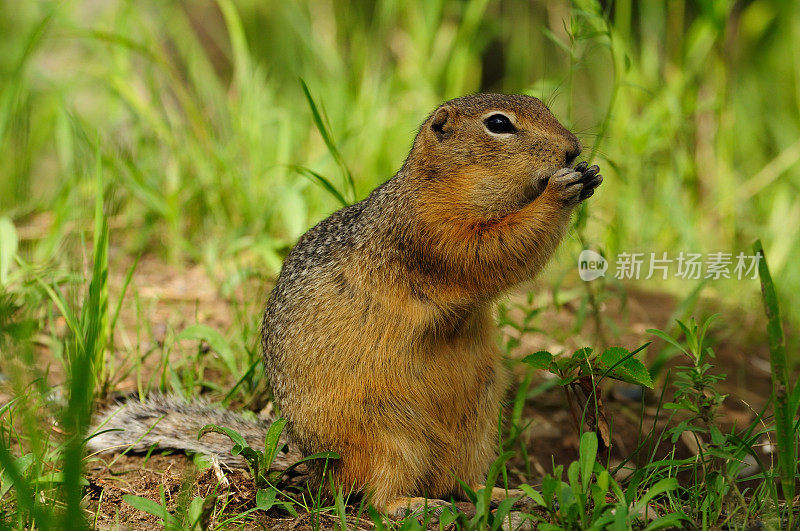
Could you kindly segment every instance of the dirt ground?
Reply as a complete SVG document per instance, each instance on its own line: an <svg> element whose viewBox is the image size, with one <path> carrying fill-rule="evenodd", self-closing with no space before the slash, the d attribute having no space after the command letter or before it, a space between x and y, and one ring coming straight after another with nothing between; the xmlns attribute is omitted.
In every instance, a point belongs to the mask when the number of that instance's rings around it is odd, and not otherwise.
<svg viewBox="0 0 800 531"><path fill-rule="evenodd" d="M129 493L159 501L163 493L169 507L174 508L180 495L203 496L215 495L218 503L226 503L225 515L233 515L255 507L255 489L247 471L209 468L199 472L189 457L181 454L148 456L103 456L88 460L87 510L100 528L149 529L159 525L159 519L123 503L122 496ZM116 341L118 350L138 340L141 352L152 352L144 362L143 375L159 365L161 347L167 333L199 322L224 332L232 325L236 306L258 310L270 286L247 284L222 297L216 288L217 284L200 265L192 268L167 266L155 258L144 257L137 266L133 286L137 303L124 305ZM715 330L715 365L728 375L722 390L730 395L719 412L725 426L747 424L769 396L770 386L767 342L751 344L742 335L742 330L764 330L761 313L751 312L750 321L737 328ZM519 453L509 463L509 480L512 487L524 482L536 485L541 477L552 470L552 464L565 464L577 458L578 436L562 389L556 385L532 397L524 408L523 421L530 424L521 436L529 457L528 467ZM612 443L609 462L612 466L629 457L640 442L640 421L648 431L654 421L663 380L642 397L639 388L623 385L605 387L605 410L610 419ZM632 349L653 338L645 332L649 328L665 329L677 303L667 294L628 291L626 298L613 297L604 304L603 314L612 318L621 333L609 342ZM295 519L279 508L268 512L256 511L245 528L295 529L334 528L339 526L333 516L301 514ZM513 354L520 356L543 349L558 352L590 344L591 335L564 334L570 338L562 344L545 334L528 333ZM545 310L536 320L555 330L569 330L574 322L578 303L567 303L558 310ZM118 362L129 365L115 385L115 390L123 395L136 391L137 383L131 359L118 356ZM110 283L113 301L121 289L127 261L121 257L113 268ZM508 400L512 400L518 383L525 377L523 364L517 364ZM691 440L682 441L681 452L689 456L696 450ZM536 374L529 389L547 383L545 374ZM357 522L352 514L350 525L371 529L368 519ZM136 330L142 322L148 323L148 333L143 335ZM656 341L648 350L653 354L663 346ZM62 375L50 368L50 378L57 381ZM661 428L667 415L662 415L657 424ZM168 355L181 356L179 349ZM524 299L518 294L511 302ZM591 332L591 322L583 327ZM701 303L713 306L713 300Z"/></svg>

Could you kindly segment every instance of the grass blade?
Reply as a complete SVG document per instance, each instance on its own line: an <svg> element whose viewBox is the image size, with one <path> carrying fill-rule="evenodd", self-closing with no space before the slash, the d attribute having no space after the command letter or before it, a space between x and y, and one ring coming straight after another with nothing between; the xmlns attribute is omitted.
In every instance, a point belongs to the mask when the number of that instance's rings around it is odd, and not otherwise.
<svg viewBox="0 0 800 531"><path fill-rule="evenodd" d="M302 166L290 166L291 169L307 177L321 186L330 193L341 203L343 207L349 206L350 203L345 198L328 179L320 174Z"/></svg>
<svg viewBox="0 0 800 531"><path fill-rule="evenodd" d="M8 281L8 275L11 269L12 264L18 248L19 239L14 225L10 218L3 216L0 219L0 286L6 285Z"/></svg>
<svg viewBox="0 0 800 531"><path fill-rule="evenodd" d="M219 355L232 375L238 376L240 372L237 363L237 359L229 342L224 338L220 332L206 325L199 324L189 326L179 333L175 339L182 340L205 341L209 346L213 350Z"/></svg>
<svg viewBox="0 0 800 531"><path fill-rule="evenodd" d="M757 239L753 246L754 253L759 256L758 267L764 306L767 319L767 327L770 349L770 361L774 401L776 434L778 446L781 485L785 499L791 503L795 493L795 476L797 468L796 446L793 423L793 409L789 407L789 395L791 391L789 383L785 344L777 296L761 242ZM792 516L789 512L790 526Z"/></svg>
<svg viewBox="0 0 800 531"><path fill-rule="evenodd" d="M342 171L351 201L355 199L355 187L354 180L351 173L347 167L341 154L335 144L331 133L325 123L317 105L313 98L305 81L301 77L300 81L308 104L312 114L315 125L332 155Z"/></svg>

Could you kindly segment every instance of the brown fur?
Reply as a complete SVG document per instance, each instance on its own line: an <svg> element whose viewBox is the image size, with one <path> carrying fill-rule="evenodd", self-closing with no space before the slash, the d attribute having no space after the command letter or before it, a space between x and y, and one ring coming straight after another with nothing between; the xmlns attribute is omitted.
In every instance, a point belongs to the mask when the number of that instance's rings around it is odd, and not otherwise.
<svg viewBox="0 0 800 531"><path fill-rule="evenodd" d="M600 183L595 169L585 174L571 170L549 184L549 179L581 149L574 136L562 127L538 99L523 96L477 95L450 101L435 111L423 125L400 172L362 202L336 213L305 235L289 256L269 301L263 324L265 363L280 411L289 421L289 434L304 454L332 449L343 456L332 470L339 487L367 490L375 507L389 510L403 504L407 496L445 497L461 493L456 477L472 485L479 485L494 455L498 409L506 381L495 337L491 302L500 292L536 274L547 261L567 227L569 215L581 192ZM491 135L482 120L497 111L512 117L519 132L512 135Z"/></svg>
<svg viewBox="0 0 800 531"><path fill-rule="evenodd" d="M307 232L288 256L265 310L262 332L266 372L281 414L287 419L289 441L304 454L334 450L342 456L331 468L337 487L365 491L378 509L393 512L419 504L422 496L439 498L462 494L456 477L477 488L495 454L498 412L507 379L496 343L492 301L503 291L539 273L565 232L572 208L602 182L596 166L568 168L581 149L577 139L557 122L540 100L526 96L474 95L446 102L424 121L401 171L359 203L340 210ZM118 415L117 425L130 431L105 443L144 436L142 428L128 420L145 416L139 406L126 406ZM492 134L483 120L496 113L506 114L518 130L512 134ZM149 407L151 418L169 416L161 425L185 430L190 421L183 415L172 420L168 406ZM174 448L185 435L159 432L158 426L144 438L147 444L166 440ZM223 424L231 418L214 419L213 411L203 407L196 424ZM219 454L220 448L202 443L184 447ZM93 441L93 448L101 448L102 439ZM319 482L321 470L311 470ZM497 488L493 498L505 494Z"/></svg>

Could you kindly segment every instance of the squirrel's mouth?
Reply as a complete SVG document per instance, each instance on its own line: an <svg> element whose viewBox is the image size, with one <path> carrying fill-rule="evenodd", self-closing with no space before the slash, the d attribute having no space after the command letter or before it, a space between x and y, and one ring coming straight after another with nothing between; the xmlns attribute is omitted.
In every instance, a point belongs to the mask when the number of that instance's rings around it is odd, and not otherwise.
<svg viewBox="0 0 800 531"><path fill-rule="evenodd" d="M523 189L522 200L522 205L528 204L540 196L544 191L549 181L549 175L548 177L535 179Z"/></svg>
<svg viewBox="0 0 800 531"><path fill-rule="evenodd" d="M543 193L549 182L550 177L561 168L559 166L551 171L538 171L531 177L533 177L523 191L522 198L522 205L527 204L533 201Z"/></svg>

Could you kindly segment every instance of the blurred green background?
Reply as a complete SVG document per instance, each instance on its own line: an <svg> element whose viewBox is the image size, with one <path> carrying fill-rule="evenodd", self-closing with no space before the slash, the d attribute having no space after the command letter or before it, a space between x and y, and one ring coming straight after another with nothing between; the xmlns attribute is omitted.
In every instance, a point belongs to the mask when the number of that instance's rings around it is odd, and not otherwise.
<svg viewBox="0 0 800 531"><path fill-rule="evenodd" d="M335 197L294 166L312 169L346 192L344 172L316 128L299 80L304 79L326 119L342 160L355 179L354 199L360 199L399 169L420 122L442 100L479 91L525 93L542 98L585 145L584 156L601 165L605 179L564 249L553 274L576 278L574 260L583 242L611 257L619 252L747 252L754 238L762 238L790 322L800 323L793 294L800 291L800 163L800 7L792 0L494 1L401 1L153 0L1 1L0 17L0 237L5 258L0 261L0 282L17 266L9 257L15 241L24 260L73 270L83 255L80 235L92 229L97 165L103 169L105 206L111 228L111 246L127 254L154 253L173 263L198 262L212 267L226 259L276 275L284 253L307 228L340 206ZM750 312L758 310L756 281L707 282L703 292ZM684 295L697 287L696 282L672 279L641 284Z"/></svg>

